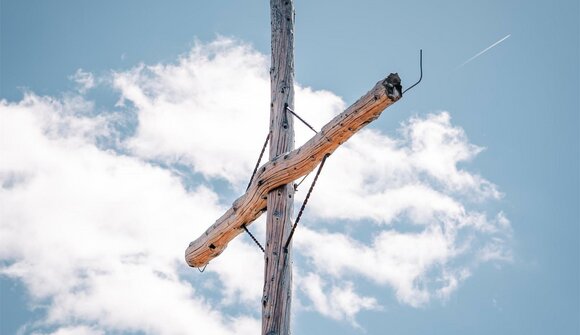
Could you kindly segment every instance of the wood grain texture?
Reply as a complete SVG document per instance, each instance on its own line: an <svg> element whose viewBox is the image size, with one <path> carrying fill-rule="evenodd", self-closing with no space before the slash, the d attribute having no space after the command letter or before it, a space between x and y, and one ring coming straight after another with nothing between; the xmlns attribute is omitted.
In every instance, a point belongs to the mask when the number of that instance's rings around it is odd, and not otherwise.
<svg viewBox="0 0 580 335"><path fill-rule="evenodd" d="M264 280L262 302L262 334L290 334L290 319L292 282L291 251L284 252L283 248L292 226L294 186L288 181L268 192L267 202L266 243L264 255ZM270 71L271 87L270 122L270 160L294 149L294 134L293 119L285 107L294 108L294 8L292 0L271 0L271 67Z"/></svg>
<svg viewBox="0 0 580 335"><path fill-rule="evenodd" d="M326 153L331 153L343 143L365 126L380 116L382 111L398 100L400 96L400 89L388 90L388 78L378 82L372 89L344 111L325 125L319 133L314 136L301 147L290 152L273 157L271 161L261 166L258 170L252 183L245 194L238 198L226 212L198 238L190 244L185 253L185 258L188 264L193 267L202 267L221 253L230 241L243 231L242 225L249 225L266 210L268 193L278 187L293 181L307 174L317 166Z"/></svg>

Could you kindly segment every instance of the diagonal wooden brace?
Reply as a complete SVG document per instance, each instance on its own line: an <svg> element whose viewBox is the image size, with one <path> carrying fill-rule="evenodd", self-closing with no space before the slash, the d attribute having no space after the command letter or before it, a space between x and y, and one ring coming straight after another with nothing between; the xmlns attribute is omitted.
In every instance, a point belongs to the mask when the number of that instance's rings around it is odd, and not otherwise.
<svg viewBox="0 0 580 335"><path fill-rule="evenodd" d="M402 97L401 81L397 73L389 75L386 79L379 81L372 89L344 111L325 125L319 133L314 136L301 147L285 154L276 157L259 168L250 186L244 195L238 198L226 212L198 238L189 244L185 252L186 262L192 267L202 267L222 252L230 241L243 231L243 225L249 225L266 210L267 196L269 192L281 185L289 183L307 174L317 166L326 154L330 154L354 134L365 126L379 117L383 110L391 105Z"/></svg>

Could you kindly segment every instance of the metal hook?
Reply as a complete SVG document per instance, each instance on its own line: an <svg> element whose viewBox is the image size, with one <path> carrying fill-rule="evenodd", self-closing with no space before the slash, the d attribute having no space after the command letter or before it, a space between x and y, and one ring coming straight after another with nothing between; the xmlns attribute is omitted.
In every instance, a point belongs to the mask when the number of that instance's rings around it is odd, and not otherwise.
<svg viewBox="0 0 580 335"><path fill-rule="evenodd" d="M197 268L200 273L203 273L205 270L208 264L206 264L202 269L198 268Z"/></svg>
<svg viewBox="0 0 580 335"><path fill-rule="evenodd" d="M418 81L414 84L408 88L403 91L403 94L409 90L414 87L421 82L423 75L422 58L422 49L420 49L420 77Z"/></svg>

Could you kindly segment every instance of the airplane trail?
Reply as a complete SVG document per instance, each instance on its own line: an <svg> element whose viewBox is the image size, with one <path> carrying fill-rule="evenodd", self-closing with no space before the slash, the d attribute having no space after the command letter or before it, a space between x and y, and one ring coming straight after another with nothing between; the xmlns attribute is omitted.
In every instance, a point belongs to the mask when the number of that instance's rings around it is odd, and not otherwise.
<svg viewBox="0 0 580 335"><path fill-rule="evenodd" d="M509 34L504 37L491 45L478 53L472 57L467 60L463 63L455 68L455 70L456 70L464 66L475 59L482 55L505 40L511 36L511 34Z"/></svg>

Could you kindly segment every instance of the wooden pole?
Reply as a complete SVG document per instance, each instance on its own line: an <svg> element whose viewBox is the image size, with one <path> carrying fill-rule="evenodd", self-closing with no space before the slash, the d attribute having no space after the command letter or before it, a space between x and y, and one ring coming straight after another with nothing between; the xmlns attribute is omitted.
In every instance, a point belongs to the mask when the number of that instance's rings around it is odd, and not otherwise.
<svg viewBox="0 0 580 335"><path fill-rule="evenodd" d="M233 202L232 206L219 218L200 236L196 240L191 242L185 252L185 258L188 264L193 267L202 267L222 252L230 241L244 231L242 226L248 226L266 210L268 193L278 187L291 182L307 174L317 166L325 155L333 152L342 144L364 127L379 117L382 112L401 98L401 81L398 75L391 74L386 78L376 83L374 87L343 112L332 119L315 135L302 146L286 154L276 157L259 168L251 184L246 193Z"/></svg>
<svg viewBox="0 0 580 335"><path fill-rule="evenodd" d="M291 245L287 250L283 250L291 229L292 223L294 189L292 183L287 183L269 192L267 202L267 217L264 284L262 303L262 335L290 334L290 317L292 290L292 260ZM270 71L271 87L270 122L270 149L269 156L271 160L294 149L294 136L293 119L287 111L287 107L294 109L294 58L293 54L294 32L294 11L293 0L270 0L271 18L271 67Z"/></svg>
<svg viewBox="0 0 580 335"><path fill-rule="evenodd" d="M191 267L202 267L222 252L230 241L264 212L268 211L266 236L264 286L262 302L262 335L281 335L290 333L290 320L292 288L292 243L285 249L290 233L292 225L294 187L292 181L313 170L324 157L332 152L362 128L379 117L382 111L402 97L401 81L397 73L392 73L385 79L379 82L368 92L342 113L331 120L319 132L300 148L294 150L294 138L293 119L288 109L294 110L294 79L293 38L294 15L293 0L270 0L271 14L271 34L272 54L271 67L270 144L269 161L259 169L245 194L236 200L228 210L196 240L190 243L185 253L185 259Z"/></svg>

